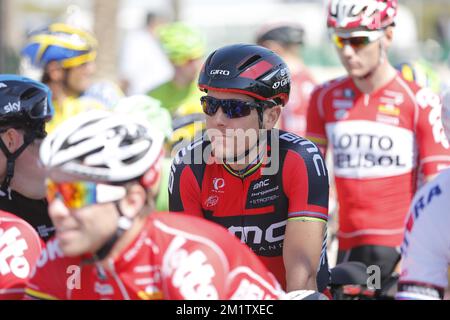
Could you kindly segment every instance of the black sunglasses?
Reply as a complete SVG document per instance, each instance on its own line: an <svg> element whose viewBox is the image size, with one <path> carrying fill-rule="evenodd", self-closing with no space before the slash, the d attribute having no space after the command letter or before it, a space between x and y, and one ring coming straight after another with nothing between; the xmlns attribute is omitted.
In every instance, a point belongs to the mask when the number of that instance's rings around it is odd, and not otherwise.
<svg viewBox="0 0 450 320"><path fill-rule="evenodd" d="M270 107L277 105L275 103L267 102L252 102L235 99L219 99L209 96L204 96L200 98L200 99L203 110L208 116L212 116L221 108L223 112L229 119L238 118L244 117L250 114L252 109Z"/></svg>

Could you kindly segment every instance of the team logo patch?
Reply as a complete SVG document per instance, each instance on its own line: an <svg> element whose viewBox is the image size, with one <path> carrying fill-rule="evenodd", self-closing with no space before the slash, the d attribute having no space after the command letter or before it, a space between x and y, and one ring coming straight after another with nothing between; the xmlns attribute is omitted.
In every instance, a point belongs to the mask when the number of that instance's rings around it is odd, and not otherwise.
<svg viewBox="0 0 450 320"><path fill-rule="evenodd" d="M209 208L212 207L216 206L219 200L219 197L214 195L213 196L209 196L207 200L205 202L205 207Z"/></svg>
<svg viewBox="0 0 450 320"><path fill-rule="evenodd" d="M342 120L347 118L348 116L348 111L344 109L340 109L340 110L335 111L335 118L338 120Z"/></svg>
<svg viewBox="0 0 450 320"><path fill-rule="evenodd" d="M393 105L387 105L383 104L378 106L378 113L384 114L385 115L394 116L398 117L400 114L400 108Z"/></svg>

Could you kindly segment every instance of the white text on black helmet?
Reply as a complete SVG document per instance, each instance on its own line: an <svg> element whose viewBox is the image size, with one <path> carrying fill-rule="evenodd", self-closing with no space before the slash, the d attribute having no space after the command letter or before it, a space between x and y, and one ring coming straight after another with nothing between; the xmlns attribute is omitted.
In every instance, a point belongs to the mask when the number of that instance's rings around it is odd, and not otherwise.
<svg viewBox="0 0 450 320"><path fill-rule="evenodd" d="M228 76L230 73L230 71L226 70L211 70L210 73L210 75L223 75Z"/></svg>

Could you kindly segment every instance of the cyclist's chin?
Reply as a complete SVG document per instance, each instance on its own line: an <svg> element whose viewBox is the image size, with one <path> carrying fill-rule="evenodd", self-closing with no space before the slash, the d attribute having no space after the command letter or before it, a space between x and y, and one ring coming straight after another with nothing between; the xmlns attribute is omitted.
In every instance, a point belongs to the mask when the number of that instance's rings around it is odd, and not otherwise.
<svg viewBox="0 0 450 320"><path fill-rule="evenodd" d="M61 232L57 232L57 238L59 242L59 246L66 257L73 257L81 255L87 253L89 250L88 246L86 242L86 238L79 231L71 230L72 231Z"/></svg>

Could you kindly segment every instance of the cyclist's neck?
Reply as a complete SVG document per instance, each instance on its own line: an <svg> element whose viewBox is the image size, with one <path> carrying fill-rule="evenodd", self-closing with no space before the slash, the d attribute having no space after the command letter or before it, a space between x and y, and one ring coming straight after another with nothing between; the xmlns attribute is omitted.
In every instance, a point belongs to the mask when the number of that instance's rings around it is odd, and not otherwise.
<svg viewBox="0 0 450 320"><path fill-rule="evenodd" d="M238 159L234 162L228 161L226 163L227 166L237 173L242 173L243 176L244 174L254 166L259 164L262 160L262 158L265 153L256 146L251 149L248 153L242 160Z"/></svg>
<svg viewBox="0 0 450 320"><path fill-rule="evenodd" d="M108 255L100 263L103 267L108 268L110 261L116 261L130 245L134 241L135 241L143 229L147 222L147 216L139 216L134 219L131 228L126 231L117 241L112 248Z"/></svg>
<svg viewBox="0 0 450 320"><path fill-rule="evenodd" d="M397 73L396 71L386 59L382 64L377 67L372 73L362 78L352 77L353 80L357 88L363 93L370 94L380 89L393 80Z"/></svg>

